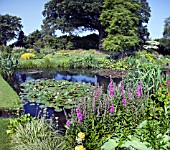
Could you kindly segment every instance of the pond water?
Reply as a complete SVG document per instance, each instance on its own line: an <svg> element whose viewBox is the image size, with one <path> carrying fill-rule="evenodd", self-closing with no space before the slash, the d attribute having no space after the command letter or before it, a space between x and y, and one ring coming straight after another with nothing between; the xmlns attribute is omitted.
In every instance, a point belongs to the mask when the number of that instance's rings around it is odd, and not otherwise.
<svg viewBox="0 0 170 150"><path fill-rule="evenodd" d="M45 70L17 70L15 73L13 81L9 82L9 84L13 87L15 91L19 94L20 90L20 84L31 80L42 79L49 79L62 80L66 80L72 82L80 82L89 83L94 85L96 82L106 90L108 85L111 79L97 75L94 74L93 71L89 70L65 70L51 69L47 69ZM45 115L47 119L52 118L52 120L55 120L55 117L58 117L58 123L60 127L63 127L66 121L66 117L65 116L64 111L59 112L55 112L53 108L43 108L40 106L42 105L35 102L30 102L26 100L27 103L23 102L24 106L23 107L24 114L30 113L31 116L36 117L41 117ZM122 80L119 78L115 78L112 80L116 83L118 83ZM66 110L66 113L70 113L70 110Z"/></svg>

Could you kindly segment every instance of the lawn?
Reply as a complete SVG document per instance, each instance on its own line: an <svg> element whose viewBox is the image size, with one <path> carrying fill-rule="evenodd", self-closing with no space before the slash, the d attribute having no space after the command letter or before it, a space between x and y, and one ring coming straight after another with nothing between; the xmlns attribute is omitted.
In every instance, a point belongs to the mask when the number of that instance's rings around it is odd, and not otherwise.
<svg viewBox="0 0 170 150"><path fill-rule="evenodd" d="M7 128L9 121L9 119L1 118L0 119L0 150L9 150L10 148L10 141L9 137L6 133Z"/></svg>
<svg viewBox="0 0 170 150"><path fill-rule="evenodd" d="M11 109L15 109L19 107L20 107L21 102L17 94L10 86L2 77L0 74L0 110Z"/></svg>

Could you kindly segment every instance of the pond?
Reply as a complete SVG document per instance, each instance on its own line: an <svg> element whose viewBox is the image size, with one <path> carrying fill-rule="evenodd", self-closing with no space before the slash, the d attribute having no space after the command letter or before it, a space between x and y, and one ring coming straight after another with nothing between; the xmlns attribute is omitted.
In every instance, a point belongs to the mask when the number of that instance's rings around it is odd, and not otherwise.
<svg viewBox="0 0 170 150"><path fill-rule="evenodd" d="M44 69L39 70L35 70L31 69L32 70L18 70L15 72L14 79L10 82L9 83L19 95L20 91L20 84L27 82L31 80L44 79L45 79L66 80L72 82L80 82L89 83L93 85L97 82L98 84L104 88L106 92L107 88L107 87L110 81L110 79L99 75L97 75L91 70L70 70L48 69L42 70ZM41 117L45 115L47 119L52 118L54 121L56 116L57 118L58 116L58 123L60 127L63 127L66 121L66 119L63 109L61 112L57 112L53 110L55 109L49 107L45 108L43 108L41 107L41 103L31 102L30 102L26 100L24 101L23 102L24 106L23 107L24 114L30 113L31 116L36 117ZM121 80L121 78L113 78L113 80L115 83L119 83ZM66 109L66 113L70 113L70 110ZM26 101L26 105L25 103Z"/></svg>

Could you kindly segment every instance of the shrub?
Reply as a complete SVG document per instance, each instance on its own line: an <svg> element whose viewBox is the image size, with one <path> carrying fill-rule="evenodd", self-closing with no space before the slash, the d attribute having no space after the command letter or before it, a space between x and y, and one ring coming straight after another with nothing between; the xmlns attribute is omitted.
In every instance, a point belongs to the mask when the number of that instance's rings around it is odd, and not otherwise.
<svg viewBox="0 0 170 150"><path fill-rule="evenodd" d="M17 130L17 126L20 124L23 125L36 119L32 117L31 118L30 114L26 114L18 118L14 118L10 119L10 125L9 123L8 128L7 132L6 130L7 134L12 135L16 134Z"/></svg>
<svg viewBox="0 0 170 150"><path fill-rule="evenodd" d="M26 60L31 59L29 58L34 58L36 56L34 54L30 53L26 53L21 55L21 59Z"/></svg>
<svg viewBox="0 0 170 150"><path fill-rule="evenodd" d="M13 74L18 65L18 59L15 59L12 55L8 55L8 57L6 58L4 58L0 56L0 72L5 79L9 78L7 77L12 77Z"/></svg>

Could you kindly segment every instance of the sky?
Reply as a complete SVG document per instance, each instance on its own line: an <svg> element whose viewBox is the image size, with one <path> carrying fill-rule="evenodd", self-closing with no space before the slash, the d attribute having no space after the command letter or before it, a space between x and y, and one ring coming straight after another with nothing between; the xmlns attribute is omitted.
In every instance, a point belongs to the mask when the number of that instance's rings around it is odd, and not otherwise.
<svg viewBox="0 0 170 150"><path fill-rule="evenodd" d="M28 35L37 29L41 29L42 22L43 18L42 12L44 9L44 4L48 2L50 0L0 0L0 14L3 15L8 14L20 17L21 19L22 17L23 32L24 30L25 35ZM162 36L164 25L164 19L170 16L170 10L169 8L170 4L170 0L148 0L149 4L149 5L151 8L151 17L148 24L148 28L150 33L150 39L161 38ZM58 32L58 36L62 33ZM88 33L83 33L85 34L89 33L87 32Z"/></svg>

